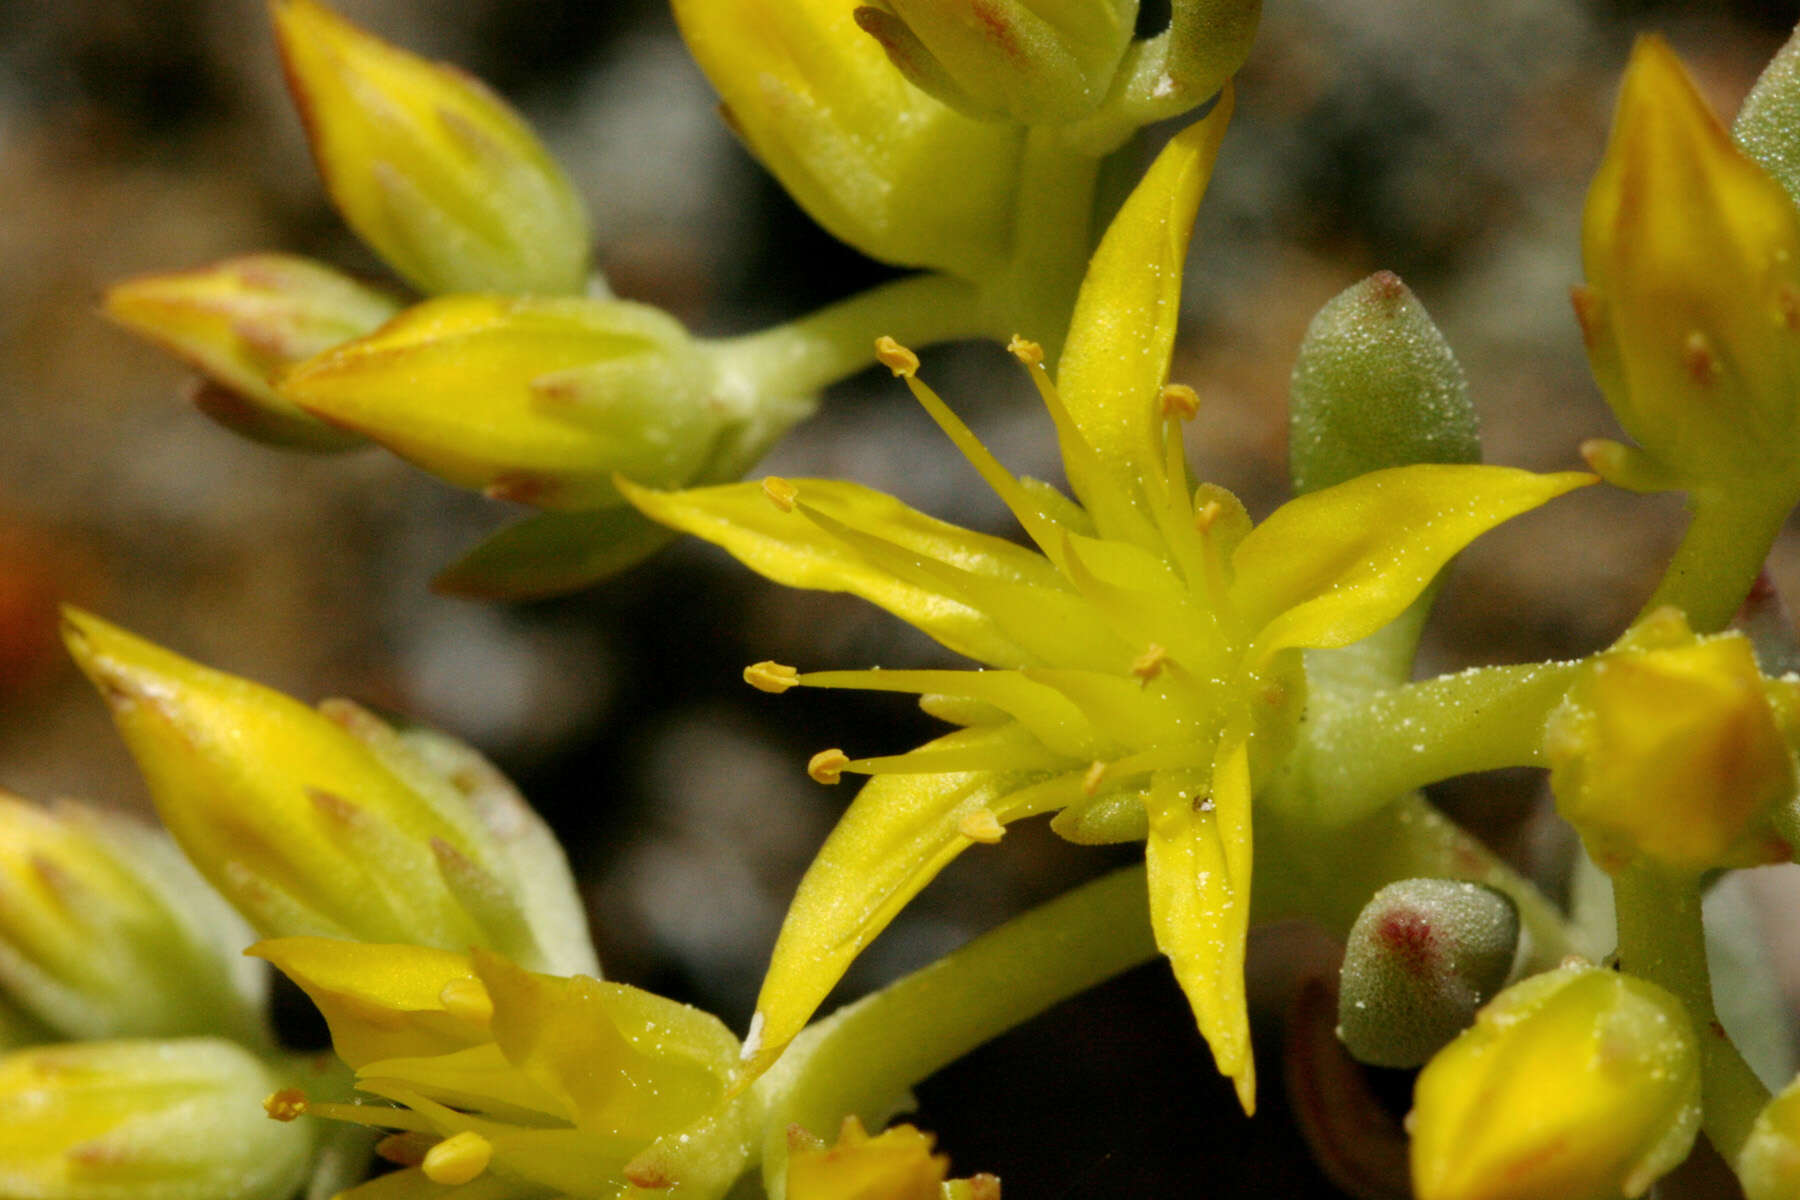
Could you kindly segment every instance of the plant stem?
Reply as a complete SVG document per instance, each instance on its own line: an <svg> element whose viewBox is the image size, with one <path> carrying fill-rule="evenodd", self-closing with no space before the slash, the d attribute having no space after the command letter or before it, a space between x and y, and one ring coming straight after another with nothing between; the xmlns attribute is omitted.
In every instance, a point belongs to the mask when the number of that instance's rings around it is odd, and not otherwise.
<svg viewBox="0 0 1800 1200"><path fill-rule="evenodd" d="M1149 927L1145 870L1141 865L1122 869L1073 890L1014 919L938 961L841 1010L804 1032L757 1087L771 1096L763 1179L771 1197L780 1200L785 1190L785 1131L792 1123L829 1137L846 1114L855 1113L870 1122L885 1117L909 1087L981 1044L1074 995L1155 956L1157 952Z"/></svg>
<svg viewBox="0 0 1800 1200"><path fill-rule="evenodd" d="M1685 613L1692 628L1699 633L1717 632L1729 623L1745 599L1793 505L1786 499L1772 503L1768 492L1750 485L1737 489L1718 488L1692 492L1690 496L1691 521L1676 552L1643 612L1671 604Z"/></svg>
<svg viewBox="0 0 1800 1200"><path fill-rule="evenodd" d="M747 396L809 396L873 363L875 338L886 334L911 347L984 335L989 327L982 295L974 284L940 274L909 275L839 301L804 317L759 332L710 344L732 393Z"/></svg>
<svg viewBox="0 0 1800 1200"><path fill-rule="evenodd" d="M1572 682L1578 661L1481 668L1334 702L1328 694L1316 695L1284 773L1271 781L1264 797L1276 808L1315 825L1338 827L1366 817L1396 798L1431 782L1481 770L1543 763L1543 725Z"/></svg>
<svg viewBox="0 0 1800 1200"><path fill-rule="evenodd" d="M1614 877L1621 968L1668 989L1684 1003L1693 1022L1702 1057L1703 1128L1714 1146L1727 1161L1735 1164L1757 1115L1771 1098L1717 1020L1705 947L1698 877L1670 875L1641 864L1629 868Z"/></svg>

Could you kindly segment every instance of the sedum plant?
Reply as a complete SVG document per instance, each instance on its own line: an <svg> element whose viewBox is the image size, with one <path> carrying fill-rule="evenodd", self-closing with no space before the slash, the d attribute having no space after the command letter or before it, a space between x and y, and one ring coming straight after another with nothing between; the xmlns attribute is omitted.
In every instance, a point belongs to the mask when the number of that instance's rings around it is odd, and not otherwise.
<svg viewBox="0 0 1800 1200"><path fill-rule="evenodd" d="M467 745L336 700L311 708L71 609L64 634L143 772L166 833L0 796L0 1198L218 1200L611 1197L994 1200L1002 1184L903 1121L911 1087L988 1039L1105 979L1161 955L1246 1114L1259 1098L1244 961L1252 924L1299 916L1344 942L1336 1072L1415 1067L1405 1176L1373 1179L1316 1124L1319 1156L1355 1194L1478 1200L1642 1196L1705 1136L1755 1200L1800 1195L1800 1122L1791 1062L1747 1061L1737 1044L1780 1045L1788 1015L1769 1005L1721 1025L1700 899L1720 874L1794 858L1800 697L1794 630L1737 618L1800 488L1795 448L1798 48L1783 50L1746 106L1734 141L1660 39L1637 44L1587 206L1576 312L1598 383L1632 443L1587 442L1588 474L1484 465L1469 389L1448 343L1401 280L1383 271L1325 303L1296 351L1290 432L1294 497L1257 521L1228 490L1190 476L1182 427L1202 401L1171 372L1192 226L1213 171L1227 169L1233 84L1258 18L1254 0L1174 0L1165 30L1142 37L1133 0L674 1L676 20L742 139L818 223L861 251L914 273L777 327L720 340L613 293L592 266L581 199L521 118L473 79L386 43L313 0L271 5L289 81L333 203L411 294L269 251L112 287L105 312L204 372L202 411L261 441L321 451L372 441L454 484L541 509L448 568L445 587L500 597L589 586L687 533L781 584L861 596L975 664L967 669L751 664L748 685L905 692L949 729L922 745L821 749L807 770L822 785L868 776L800 882L742 1036L709 1013L602 975L563 850L513 787ZM1443 571L1462 548L1497 525L1598 482L1688 496L1690 530L1632 628L1586 657L1414 679L1414 652ZM833 381L879 362L1018 521L1024 542L961 529L850 480L743 476ZM950 860L1037 815L1072 843L1143 843L1143 862L1099 876L841 1009L820 1011L856 957ZM1427 783L1502 766L1547 766L1558 808L1587 848L1575 912L1563 909L1418 794ZM970 338L1004 344L1028 376L1059 448L1067 488L1011 472L931 387L915 347ZM297 984L329 1025L332 1054L297 1054L272 1035L244 949ZM1145 125L1181 123L1115 209L1099 184ZM1290 1051L1293 1086L1317 1083Z"/></svg>

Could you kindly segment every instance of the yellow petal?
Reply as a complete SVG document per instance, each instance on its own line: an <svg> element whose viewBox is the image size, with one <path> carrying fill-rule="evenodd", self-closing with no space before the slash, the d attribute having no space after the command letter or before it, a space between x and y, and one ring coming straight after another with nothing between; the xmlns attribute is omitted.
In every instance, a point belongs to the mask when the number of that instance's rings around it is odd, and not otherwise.
<svg viewBox="0 0 1800 1200"><path fill-rule="evenodd" d="M1203 771L1162 771L1153 778L1150 796L1150 824L1146 848L1152 925L1158 946L1167 955L1221 1073L1232 1079L1246 1114L1255 1111L1255 1080L1243 974L1250 901L1250 789L1247 748L1240 737L1222 746L1210 782Z"/></svg>
<svg viewBox="0 0 1800 1200"><path fill-rule="evenodd" d="M784 922L758 1002L756 1021L743 1048L749 1074L761 1073L801 1029L853 959L943 867L971 844L960 823L977 809L991 810L1003 822L1012 815L1000 803L1023 782L1017 775L973 770L930 774L879 775L863 788L809 866ZM957 731L920 749L1008 749L1032 738L1016 724Z"/></svg>
<svg viewBox="0 0 1800 1200"><path fill-rule="evenodd" d="M951 649L975 659L999 666L1019 666L1035 658L1009 637L994 618L952 590L958 573L996 585L1031 585L1049 593L1063 590L1060 578L1043 557L996 537L973 533L925 515L884 494L843 481L793 480L805 505L846 526L887 540L921 565L905 579L875 563L799 511L781 511L756 482L662 493L619 482L625 497L648 516L720 546L759 573L784 585L856 594L906 620Z"/></svg>
<svg viewBox="0 0 1800 1200"><path fill-rule="evenodd" d="M304 990L328 1021L337 1055L354 1069L384 1059L423 1057L456 1052L489 1040L485 990L467 956L413 945L383 945L306 937L266 940L245 952L269 961Z"/></svg>
<svg viewBox="0 0 1800 1200"><path fill-rule="evenodd" d="M1456 553L1486 530L1596 479L1583 473L1536 474L1518 469L1488 466L1420 464L1373 472L1288 502L1252 531L1239 546L1232 560L1236 575L1230 594L1234 605L1256 635L1256 656L1264 658L1285 647L1340 647L1363 638L1398 616Z"/></svg>
<svg viewBox="0 0 1800 1200"><path fill-rule="evenodd" d="M1182 276L1192 225L1232 110L1232 95L1228 86L1209 116L1177 135L1160 154L1113 221L1093 257L1080 292L1058 372L1059 390L1078 429L1097 452L1114 480L1144 488L1163 473L1163 447L1157 397L1166 378L1179 315ZM1090 512L1098 507L1089 499L1106 481L1072 477L1070 482Z"/></svg>
<svg viewBox="0 0 1800 1200"><path fill-rule="evenodd" d="M802 1148L789 1155L787 1173L788 1200L937 1200L948 1169L948 1158L932 1154L933 1138L910 1125L897 1125L871 1138L853 1118L848 1118L836 1144L830 1147Z"/></svg>

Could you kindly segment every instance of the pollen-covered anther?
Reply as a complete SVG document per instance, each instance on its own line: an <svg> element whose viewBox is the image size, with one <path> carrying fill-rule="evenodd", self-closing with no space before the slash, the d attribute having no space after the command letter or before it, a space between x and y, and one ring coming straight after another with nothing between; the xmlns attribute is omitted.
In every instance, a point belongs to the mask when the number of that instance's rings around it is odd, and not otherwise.
<svg viewBox="0 0 1800 1200"><path fill-rule="evenodd" d="M821 784L834 785L840 782L842 770L851 761L841 749L831 748L813 755L808 764L807 771L810 777Z"/></svg>
<svg viewBox="0 0 1800 1200"><path fill-rule="evenodd" d="M1204 533L1208 532L1223 513L1223 506L1216 500L1208 500L1196 510L1194 518L1194 525L1197 531Z"/></svg>
<svg viewBox="0 0 1800 1200"><path fill-rule="evenodd" d="M983 807L963 814L958 821L958 831L972 841L988 844L994 844L1001 841L1005 832L1004 826L990 809Z"/></svg>
<svg viewBox="0 0 1800 1200"><path fill-rule="evenodd" d="M1015 334L1009 342L1006 348L1017 360L1028 366L1041 366L1044 359L1044 352L1040 344Z"/></svg>
<svg viewBox="0 0 1800 1200"><path fill-rule="evenodd" d="M1159 411L1163 417L1184 421L1191 420L1199 413L1199 398L1196 390L1186 384L1172 383L1164 386L1159 395Z"/></svg>
<svg viewBox="0 0 1800 1200"><path fill-rule="evenodd" d="M919 360L917 355L891 337L883 335L875 340L876 358L891 370L895 377L910 378L915 375L919 366Z"/></svg>
<svg viewBox="0 0 1800 1200"><path fill-rule="evenodd" d="M1084 794L1091 797L1097 794L1106 774L1107 766L1105 762L1096 760L1090 764L1084 774L1082 782L1082 789Z"/></svg>
<svg viewBox="0 0 1800 1200"><path fill-rule="evenodd" d="M1620 443L1610 439L1592 438L1579 443L1578 452L1584 463L1595 473L1606 479L1616 478L1627 468L1628 449Z"/></svg>
<svg viewBox="0 0 1800 1200"><path fill-rule="evenodd" d="M1131 673L1146 683L1159 674L1168 658L1168 654L1165 648L1158 644L1152 643L1145 652L1137 657L1131 665Z"/></svg>
<svg viewBox="0 0 1800 1200"><path fill-rule="evenodd" d="M451 980L440 991L439 1000L447 1014L484 1027L491 1021L493 1014L493 1003L485 987L479 980L465 978Z"/></svg>
<svg viewBox="0 0 1800 1200"><path fill-rule="evenodd" d="M782 694L798 684L798 672L796 668L770 660L765 660L746 667L743 672L744 681L758 690L773 694Z"/></svg>
<svg viewBox="0 0 1800 1200"><path fill-rule="evenodd" d="M785 513L792 512L798 493L797 487L786 479L776 476L768 476L763 479L761 485L762 491L778 510Z"/></svg>
<svg viewBox="0 0 1800 1200"><path fill-rule="evenodd" d="M308 1108L308 1101L304 1092L297 1088L284 1088L272 1093L264 1099L263 1106L266 1113L271 1119L282 1122L290 1122L305 1114Z"/></svg>
<svg viewBox="0 0 1800 1200"><path fill-rule="evenodd" d="M441 1185L454 1186L470 1182L485 1172L493 1157L493 1145L485 1137L471 1130L464 1130L438 1143L426 1153L419 1167L426 1178Z"/></svg>
<svg viewBox="0 0 1800 1200"><path fill-rule="evenodd" d="M1719 368L1717 356L1705 334L1697 329L1687 335L1682 347L1683 363L1691 379L1697 384L1704 385L1709 384L1716 378Z"/></svg>

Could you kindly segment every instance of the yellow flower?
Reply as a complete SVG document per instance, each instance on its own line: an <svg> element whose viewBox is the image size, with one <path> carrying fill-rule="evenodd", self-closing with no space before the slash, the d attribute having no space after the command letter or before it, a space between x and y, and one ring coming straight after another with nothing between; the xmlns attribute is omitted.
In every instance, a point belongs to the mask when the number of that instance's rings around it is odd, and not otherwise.
<svg viewBox="0 0 1800 1200"><path fill-rule="evenodd" d="M1700 1124L1699 1046L1685 1010L1677 999L1652 983L1589 964L1575 964L1527 980L1505 991L1479 1015L1476 1024L1438 1054L1419 1076L1410 1117L1412 1175L1418 1200L1606 1200L1641 1195L1658 1177L1684 1160Z"/></svg>
<svg viewBox="0 0 1800 1200"><path fill-rule="evenodd" d="M1546 729L1546 745L1559 812L1577 829L1596 864L1613 873L1641 857L1682 873L1785 861L1791 850L1771 829L1770 816L1795 797L1795 766L1747 637L1734 633L1697 640L1678 611L1664 608L1645 619L1583 673Z"/></svg>
<svg viewBox="0 0 1800 1200"><path fill-rule="evenodd" d="M593 970L583 911L556 840L496 771L468 749L429 731L400 732L347 701L327 701L317 712L277 692L184 659L88 614L69 609L64 630L71 652L109 702L116 722L140 766L164 824L200 872L263 934L307 933L461 948L475 945L499 948L534 964Z"/></svg>
<svg viewBox="0 0 1800 1200"><path fill-rule="evenodd" d="M1193 393L1165 386L1189 230L1229 109L1229 101L1166 148L1105 235L1080 294L1057 388L1033 345L1014 343L1054 420L1075 503L1047 485L1013 478L912 372L917 359L890 342L881 354L1019 520L1037 549L955 528L853 483L804 479L770 488L753 483L667 494L626 486L628 497L650 516L715 543L779 583L860 594L993 670L870 670L797 674L798 685L917 692L927 710L965 728L902 756L828 760L826 768L876 775L851 806L804 879L776 948L746 1048L750 1071L762 1070L797 1032L855 955L935 873L974 841L997 841L1008 821L1063 809L1053 826L1078 841L1146 836L1153 924L1217 1059L1249 1108L1255 1095L1241 968L1249 912L1252 784L1276 760L1305 696L1299 649L1347 645L1370 634L1404 610L1455 552L1486 529L1592 479L1477 466L1415 466L1375 472L1292 501L1255 529L1236 498L1214 486L1189 487L1178 428ZM786 687L787 672L769 664L754 669L759 686Z"/></svg>
<svg viewBox="0 0 1800 1200"><path fill-rule="evenodd" d="M258 1103L284 1081L254 1056L234 1044L208 1037L181 1040L92 1042L43 1047L0 1057L0 1195L38 1200L284 1200L299 1190L310 1169L313 1129L307 1124L280 1126L265 1119Z"/></svg>
<svg viewBox="0 0 1800 1200"><path fill-rule="evenodd" d="M273 0L273 16L290 87L308 132L314 156L334 203L352 229L410 283L427 293L489 290L553 294L580 292L587 282L588 246L585 213L569 181L520 116L478 81L449 65L431 63L376 38L313 0Z"/></svg>
<svg viewBox="0 0 1800 1200"><path fill-rule="evenodd" d="M262 943L250 951L272 962L306 991L326 1016L338 1054L357 1072L357 1088L388 1104L324 1104L294 1093L272 1098L270 1113L285 1119L302 1112L400 1132L383 1144L383 1154L407 1167L345 1193L357 1199L435 1196L480 1177L484 1197L617 1197L632 1188L687 1188L699 1195L720 1194L749 1162L748 1140L698 1163L686 1157L687 1174L668 1176L665 1151L693 1140L722 1103L737 1057L738 1041L709 1014L640 990L583 976L564 978L533 974L490 952L453 954L406 945L373 945L295 937Z"/></svg>
<svg viewBox="0 0 1800 1200"><path fill-rule="evenodd" d="M280 254L259 254L234 258L195 270L134 278L107 288L102 310L121 325L187 361L206 375L208 384L196 393L195 402L206 414L248 437L290 447L329 450L360 444L362 439L309 416L279 394L275 385L286 369L339 343L368 334L399 311L399 304L391 297L312 260Z"/></svg>
<svg viewBox="0 0 1800 1200"><path fill-rule="evenodd" d="M42 809L0 790L0 995L47 1027L72 1038L171 1036L228 1030L255 1038L260 992L235 969L237 951L248 939L240 921L203 885L161 832L71 804Z"/></svg>
<svg viewBox="0 0 1800 1200"><path fill-rule="evenodd" d="M1583 256L1588 285L1574 294L1594 373L1615 415L1642 452L1602 443L1590 457L1612 480L1637 488L1768 487L1786 496L1800 488L1800 249L1800 220L1784 188L1736 146L1661 38L1645 37L1634 48L1606 153L1589 193L1584 219Z"/></svg>
<svg viewBox="0 0 1800 1200"><path fill-rule="evenodd" d="M805 210L833 235L871 256L896 264L935 268L966 279L983 279L1002 267L1009 249L1017 170L1024 132L1019 126L974 120L916 89L891 65L880 46L856 24L855 4L844 0L673 0L674 14L689 49L722 98L726 117L755 154Z"/></svg>
<svg viewBox="0 0 1800 1200"><path fill-rule="evenodd" d="M609 477L617 470L670 485L686 482L710 459L730 416L704 356L677 321L653 307L618 301L460 294L431 300L408 310L371 336L338 346L295 368L285 377L280 392L300 409L368 436L453 484L552 509L589 508L618 501Z"/></svg>

